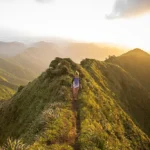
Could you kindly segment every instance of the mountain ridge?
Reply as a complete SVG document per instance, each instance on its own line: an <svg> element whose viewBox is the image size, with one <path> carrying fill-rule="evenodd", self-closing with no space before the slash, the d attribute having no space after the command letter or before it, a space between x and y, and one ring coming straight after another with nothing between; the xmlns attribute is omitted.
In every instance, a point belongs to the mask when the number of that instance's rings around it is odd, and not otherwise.
<svg viewBox="0 0 150 150"><path fill-rule="evenodd" d="M127 150L142 149L148 150L150 146L150 139L133 121L128 113L121 107L112 90L107 85L106 79L109 77L98 71L102 70L106 73L105 69L109 71L112 66L104 62L101 62L89 59L81 62L81 65L75 63L70 59L57 58L52 61L48 69L32 82L17 92L8 103L6 102L0 108L1 119L0 122L1 127L0 144L5 143L8 137L12 137L16 139L23 139L23 142L30 146L30 149L35 149L39 148L44 149L59 149L74 150L74 144L77 142L80 149L123 149ZM76 108L75 113L72 109L72 99L70 85L75 70L79 71L83 88L82 89L79 94L78 103L78 111ZM77 133L77 125L76 111L77 111L80 119L80 134L76 142ZM130 78L127 74L121 78L128 81ZM113 69L117 69L121 72L119 67L113 64ZM141 92L136 84L137 92ZM99 77L99 81L95 79Z"/></svg>
<svg viewBox="0 0 150 150"><path fill-rule="evenodd" d="M118 57L115 57L111 59L105 61L108 62L113 63L118 65L124 69L128 72L136 79L149 91L150 91L150 85L149 87L150 83L149 77L150 71L150 55L146 52L142 50L138 49L134 49L134 50L128 52Z"/></svg>
<svg viewBox="0 0 150 150"><path fill-rule="evenodd" d="M149 107L150 103L150 96L146 89L134 78L130 75L130 73L121 68L121 67L114 64L102 62L88 59L81 62L82 67L86 68L86 69L100 86L105 90L107 91L109 95L113 94L115 98L119 103L124 110L131 116L132 120L137 121L140 128L142 128L146 133L150 135L150 126L149 117L150 111ZM88 64L92 67L88 68L86 61L88 62L89 60L90 64ZM140 91L140 93L138 92L136 91ZM136 107L134 106L136 103ZM106 82L101 82L104 81Z"/></svg>
<svg viewBox="0 0 150 150"><path fill-rule="evenodd" d="M136 48L134 49L129 51L122 55L120 56L132 55L130 54L135 55L147 56L146 55L148 56L149 54L150 53L146 52L145 51L138 48Z"/></svg>

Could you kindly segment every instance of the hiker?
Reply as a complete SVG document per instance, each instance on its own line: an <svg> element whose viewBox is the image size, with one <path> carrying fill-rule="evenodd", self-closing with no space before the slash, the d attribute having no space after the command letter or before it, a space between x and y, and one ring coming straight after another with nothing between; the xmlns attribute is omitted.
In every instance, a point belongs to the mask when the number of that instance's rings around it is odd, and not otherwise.
<svg viewBox="0 0 150 150"><path fill-rule="evenodd" d="M81 87L79 75L79 73L80 72L76 71L74 77L72 81L72 86L71 84L73 95L73 99L76 100L77 100L79 88Z"/></svg>

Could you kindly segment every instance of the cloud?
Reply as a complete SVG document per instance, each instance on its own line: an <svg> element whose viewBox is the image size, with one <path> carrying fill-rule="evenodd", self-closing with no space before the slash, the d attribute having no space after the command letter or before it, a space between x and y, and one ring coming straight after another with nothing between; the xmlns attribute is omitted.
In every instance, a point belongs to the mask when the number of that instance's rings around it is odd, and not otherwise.
<svg viewBox="0 0 150 150"><path fill-rule="evenodd" d="M37 2L42 3L48 3L54 1L52 0L36 0Z"/></svg>
<svg viewBox="0 0 150 150"><path fill-rule="evenodd" d="M112 13L111 13L108 15L106 15L106 18L109 19L126 18L133 17L141 15L145 13L150 12L150 0L116 0L114 5Z"/></svg>

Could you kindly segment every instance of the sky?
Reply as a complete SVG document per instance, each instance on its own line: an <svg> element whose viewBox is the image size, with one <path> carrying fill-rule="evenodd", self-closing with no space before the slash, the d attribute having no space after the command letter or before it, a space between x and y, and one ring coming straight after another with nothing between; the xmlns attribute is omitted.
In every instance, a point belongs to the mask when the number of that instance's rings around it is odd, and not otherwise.
<svg viewBox="0 0 150 150"><path fill-rule="evenodd" d="M69 39L73 39L81 41L98 42L106 42L118 44L134 48L138 47L146 50L150 50L149 38L150 34L150 0L0 0L0 40L3 41L11 40L15 40L15 37L19 36L44 37L42 36L51 37L61 37Z"/></svg>

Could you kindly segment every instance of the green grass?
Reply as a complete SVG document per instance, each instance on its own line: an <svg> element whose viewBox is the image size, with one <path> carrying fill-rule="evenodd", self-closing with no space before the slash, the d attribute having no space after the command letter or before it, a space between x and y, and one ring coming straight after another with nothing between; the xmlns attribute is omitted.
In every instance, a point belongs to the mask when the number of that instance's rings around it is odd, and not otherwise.
<svg viewBox="0 0 150 150"><path fill-rule="evenodd" d="M101 87L104 92L105 93L116 100L123 109L127 112L140 128L144 131L149 135L150 135L150 119L149 121L150 113L150 107L149 109L150 103L150 99L149 94L141 84L127 72L123 69L120 67L113 64L98 61L92 60L86 60L81 63L82 65L88 72L93 78L97 84ZM88 66L86 65L84 64L88 64Z"/></svg>
<svg viewBox="0 0 150 150"><path fill-rule="evenodd" d="M0 67L3 71L4 70L10 74L11 74L19 78L20 78L24 79L29 80L34 77L35 77L33 73L31 72L33 71L30 71L22 66L15 63L15 61L11 60L13 61L6 59L0 58Z"/></svg>
<svg viewBox="0 0 150 150"><path fill-rule="evenodd" d="M122 107L121 100L124 101L118 93L124 85L122 85L117 82L120 88L117 93L112 87L111 83L115 82L115 80L109 77L108 71L112 72L113 74L118 76L127 82L132 81L138 93L140 93L142 89L138 88L139 84L132 79L129 74L117 66L89 59L82 61L81 65L75 63L70 59L65 59L57 58L50 64L49 68L36 79L24 87L20 87L17 93L8 101L4 101L0 106L0 145L4 145L11 136L12 141L19 140L29 148L27 149L43 150L47 149L54 150L73 150L77 142L81 150L116 150L121 149L128 150L143 149L148 150L150 145L150 140L146 134L133 122L131 114ZM76 110L80 118L77 118L72 108L71 81L75 70L79 71L83 88L80 90L78 104L78 110ZM79 136L77 140L77 122L80 123ZM125 94L128 94L128 99L133 96L126 92ZM140 96L138 100L142 100ZM137 102L135 105L139 107ZM130 85L128 85L130 90Z"/></svg>
<svg viewBox="0 0 150 150"><path fill-rule="evenodd" d="M147 136L145 136L142 132L133 122L129 116L123 110L118 104L118 100L111 94L112 92L110 88L108 91L109 84L108 86L107 78L103 75L104 68L109 70L111 76L111 68L117 74L123 72L117 67L112 65L97 61L93 60L86 60L81 63L86 69L90 75L87 74L86 77L89 79L85 79L83 83L83 87L85 87L80 95L81 107L80 118L81 116L81 135L79 139L80 144L82 149L108 149L106 150L112 149L116 150L121 149L139 149L143 148L148 149L148 145L149 141ZM127 76L129 81L131 76ZM145 139L147 142L147 144L144 144ZM120 72L116 72L117 69ZM103 70L102 72L99 71ZM136 82L135 85L136 87Z"/></svg>
<svg viewBox="0 0 150 150"><path fill-rule="evenodd" d="M10 61L10 60L0 58L0 99L9 99L17 90L18 86L27 84L29 81L36 77L35 72L34 74L31 70L23 68L23 67L16 63L15 62L14 60Z"/></svg>
<svg viewBox="0 0 150 150"><path fill-rule="evenodd" d="M5 86L1 85L0 88L0 100L7 99L11 98L13 95L14 93L15 95L15 91L10 88L9 88Z"/></svg>

